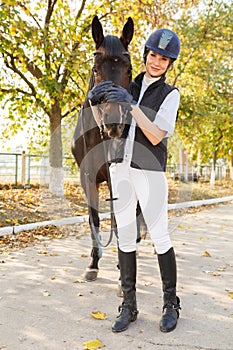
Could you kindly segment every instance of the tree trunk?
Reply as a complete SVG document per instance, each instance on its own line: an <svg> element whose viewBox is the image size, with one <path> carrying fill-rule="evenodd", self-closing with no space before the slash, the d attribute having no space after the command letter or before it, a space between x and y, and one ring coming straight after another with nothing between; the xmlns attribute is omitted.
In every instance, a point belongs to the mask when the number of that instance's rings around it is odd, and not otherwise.
<svg viewBox="0 0 233 350"><path fill-rule="evenodd" d="M216 174L216 166L217 156L217 152L216 150L214 151L213 162L211 172L210 185L214 185L215 184Z"/></svg>
<svg viewBox="0 0 233 350"><path fill-rule="evenodd" d="M231 151L231 155L232 153L231 158L231 162L230 175L231 180L233 180L233 151Z"/></svg>
<svg viewBox="0 0 233 350"><path fill-rule="evenodd" d="M187 170L188 164L187 153L185 149L184 148L180 148L179 151L179 178L184 180L187 181Z"/></svg>
<svg viewBox="0 0 233 350"><path fill-rule="evenodd" d="M50 169L50 175L49 190L55 195L60 197L64 195L64 171L62 165L63 156L62 147L61 123L61 109L58 101L56 101L52 107L50 122L50 149L49 153Z"/></svg>
<svg viewBox="0 0 233 350"><path fill-rule="evenodd" d="M199 147L197 155L197 174L198 178L202 175L201 168L201 160L202 156L201 154L201 150Z"/></svg>

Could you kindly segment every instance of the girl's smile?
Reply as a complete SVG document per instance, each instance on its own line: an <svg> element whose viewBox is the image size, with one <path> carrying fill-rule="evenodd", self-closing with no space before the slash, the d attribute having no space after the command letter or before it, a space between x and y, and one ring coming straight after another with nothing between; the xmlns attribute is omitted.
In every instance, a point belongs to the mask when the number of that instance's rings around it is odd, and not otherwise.
<svg viewBox="0 0 233 350"><path fill-rule="evenodd" d="M146 63L146 75L148 78L155 77L159 77L164 74L167 70L169 66L170 62L170 59L157 53L150 50L147 56Z"/></svg>

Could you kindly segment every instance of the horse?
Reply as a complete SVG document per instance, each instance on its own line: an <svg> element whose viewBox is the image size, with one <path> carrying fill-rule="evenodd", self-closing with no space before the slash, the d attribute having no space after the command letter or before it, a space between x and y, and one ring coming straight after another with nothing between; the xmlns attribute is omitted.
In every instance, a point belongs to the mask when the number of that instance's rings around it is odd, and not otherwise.
<svg viewBox="0 0 233 350"><path fill-rule="evenodd" d="M111 194L111 186L106 155L105 142L111 138L120 136L125 126L127 111L121 110L118 104L105 104L103 110L98 106L98 112L100 115L101 125L99 125L93 115L93 110L88 99L88 93L91 89L102 81L110 81L123 87L128 90L132 77L132 69L128 46L132 39L134 31L134 25L133 20L129 17L123 28L120 38L113 35L104 36L102 26L97 15L92 19L92 37L95 43L94 63L88 89L83 107L80 112L74 134L72 145L72 153L80 170L80 181L86 195L89 209L89 221L92 241L91 260L85 272L84 278L88 281L96 280L99 269L98 264L99 260L102 256L102 246L100 242L100 235L99 231L100 221L98 212L99 206L99 187L101 183L107 182ZM113 213L111 213L111 232L116 232L116 225Z"/></svg>

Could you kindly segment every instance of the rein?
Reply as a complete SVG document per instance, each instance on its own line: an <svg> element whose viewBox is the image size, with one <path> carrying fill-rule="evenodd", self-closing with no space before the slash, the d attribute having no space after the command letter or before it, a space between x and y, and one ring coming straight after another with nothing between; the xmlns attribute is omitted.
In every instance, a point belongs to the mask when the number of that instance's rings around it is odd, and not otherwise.
<svg viewBox="0 0 233 350"><path fill-rule="evenodd" d="M90 177L88 164L88 160L86 156L88 152L85 138L84 127L84 119L81 114L81 133L83 138L84 152L84 169L86 194L88 203L91 203L90 199L91 199L89 183L90 183ZM105 143L105 139L104 128L102 120L100 118L101 122L101 126L99 127L101 139L103 144L104 152L104 158L106 166L107 174L107 178L109 186L110 198L105 200L110 202L110 209L111 217L113 214L113 201L118 199L117 198L113 198L111 179L109 171L109 168L107 160L107 152ZM109 238L106 244L103 244L100 239L100 236L98 232L96 232L96 227L95 227L90 205L88 205L88 212L90 221L90 225L93 233L97 242L101 247L106 248L111 243L113 236L114 230L111 225L111 229L109 234ZM100 112L98 108L99 113L101 113L101 110Z"/></svg>

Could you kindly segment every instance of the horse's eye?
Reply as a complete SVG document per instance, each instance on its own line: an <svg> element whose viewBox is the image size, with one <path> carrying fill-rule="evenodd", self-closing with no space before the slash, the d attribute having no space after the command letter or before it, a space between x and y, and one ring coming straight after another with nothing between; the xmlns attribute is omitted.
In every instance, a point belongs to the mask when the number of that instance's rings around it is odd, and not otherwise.
<svg viewBox="0 0 233 350"><path fill-rule="evenodd" d="M95 67L93 67L93 71L94 73L98 73L97 68Z"/></svg>

